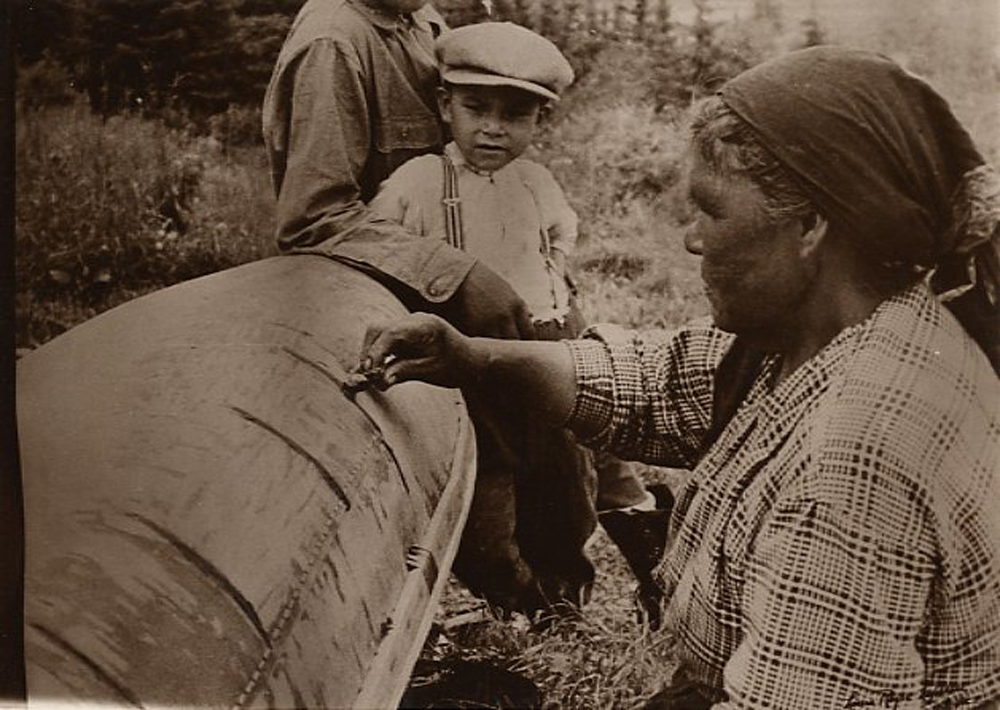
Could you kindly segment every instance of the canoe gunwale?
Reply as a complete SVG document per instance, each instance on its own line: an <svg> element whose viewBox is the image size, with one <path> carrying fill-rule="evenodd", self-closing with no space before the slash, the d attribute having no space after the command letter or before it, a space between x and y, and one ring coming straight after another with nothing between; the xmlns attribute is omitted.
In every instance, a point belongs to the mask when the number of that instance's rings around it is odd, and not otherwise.
<svg viewBox="0 0 1000 710"><path fill-rule="evenodd" d="M451 475L420 544L410 549L419 562L409 568L399 600L390 617L392 621L373 661L354 706L358 710L396 707L403 695L430 629L456 553L471 504L474 489L476 452L474 432L469 418L463 416L451 466ZM415 630L395 622L401 619L408 619L423 604ZM456 496L460 500L457 521L451 516ZM433 550L440 550L440 559L434 557ZM428 580L433 573L433 582L428 590Z"/></svg>

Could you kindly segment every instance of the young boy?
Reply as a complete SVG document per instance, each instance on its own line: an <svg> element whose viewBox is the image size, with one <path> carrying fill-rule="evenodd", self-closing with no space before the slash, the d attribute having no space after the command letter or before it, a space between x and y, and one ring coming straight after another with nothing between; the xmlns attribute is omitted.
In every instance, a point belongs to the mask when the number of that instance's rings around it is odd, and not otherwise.
<svg viewBox="0 0 1000 710"><path fill-rule="evenodd" d="M536 33L512 23L490 22L465 26L440 36L436 44L443 85L438 92L439 110L453 137L442 155L425 155L405 163L385 181L370 206L375 215L397 222L415 234L442 239L472 255L504 278L528 305L538 338L551 340L577 337L584 326L567 280L566 263L577 239L577 217L549 170L521 156L534 138L541 116L573 79L573 70L556 46ZM479 440L479 476L473 508L455 569L473 589L506 606L529 608L564 601L580 604L594 573L581 548L594 525L593 460L563 431L540 427L501 392L465 392ZM655 511L655 519L601 517L641 581L641 593L656 594L645 581L653 560L662 550L659 528L666 529L666 513ZM654 508L652 498L630 470L617 461L602 462L597 504L604 508L639 507ZM656 530L633 541L642 523ZM522 580L505 588L504 577ZM497 574L477 574L492 565Z"/></svg>
<svg viewBox="0 0 1000 710"><path fill-rule="evenodd" d="M520 156L533 139L542 113L574 79L571 67L556 47L541 36L512 23L491 22L466 26L442 35L436 45L444 85L438 91L439 110L453 137L443 156L427 155L406 162L383 184L371 207L377 214L397 222L417 234L443 239L471 254L502 276L527 303L533 319L550 336L576 334L564 331L570 311L570 295L565 276L566 257L574 248L577 235L577 218L549 170ZM443 200L454 201L441 208Z"/></svg>

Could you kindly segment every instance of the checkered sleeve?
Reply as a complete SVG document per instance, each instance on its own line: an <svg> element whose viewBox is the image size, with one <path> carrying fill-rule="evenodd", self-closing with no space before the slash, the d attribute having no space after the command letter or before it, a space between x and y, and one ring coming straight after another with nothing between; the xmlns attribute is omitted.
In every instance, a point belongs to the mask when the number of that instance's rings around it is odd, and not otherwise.
<svg viewBox="0 0 1000 710"><path fill-rule="evenodd" d="M702 440L710 424L714 372L733 338L704 321L670 332L640 334L605 325L592 327L581 340L568 342L573 358L577 383L577 396L567 424L589 447L608 451L624 459L678 467L691 467L697 462Z"/></svg>

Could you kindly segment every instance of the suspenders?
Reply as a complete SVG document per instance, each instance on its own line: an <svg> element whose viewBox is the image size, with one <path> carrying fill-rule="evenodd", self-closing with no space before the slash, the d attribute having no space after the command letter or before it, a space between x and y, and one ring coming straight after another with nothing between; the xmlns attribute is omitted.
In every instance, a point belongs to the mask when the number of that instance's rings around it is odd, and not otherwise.
<svg viewBox="0 0 1000 710"><path fill-rule="evenodd" d="M460 199L458 193L458 176L456 168L449 156L442 154L444 181L443 202L445 214L446 237L449 244L458 249L464 250L465 246L462 222Z"/></svg>
<svg viewBox="0 0 1000 710"><path fill-rule="evenodd" d="M540 237L540 252L545 263L547 273L549 280L549 288L552 299L553 306L558 306L559 300L556 283L560 280L560 276L556 272L556 268L552 256L552 250L551 241L547 229L542 225L539 231ZM534 191L529 191L534 202L539 215L544 214L538 196Z"/></svg>
<svg viewBox="0 0 1000 710"><path fill-rule="evenodd" d="M458 189L458 174L455 164L447 154L441 154L444 181L442 202L444 207L446 236L448 244L464 251L465 245L460 199ZM551 245L548 233L543 227L540 231L540 250L544 260L550 281L550 290L553 301L553 305L557 305L559 301L555 284L557 279L554 264L551 258ZM541 215L542 211L535 194L530 192Z"/></svg>

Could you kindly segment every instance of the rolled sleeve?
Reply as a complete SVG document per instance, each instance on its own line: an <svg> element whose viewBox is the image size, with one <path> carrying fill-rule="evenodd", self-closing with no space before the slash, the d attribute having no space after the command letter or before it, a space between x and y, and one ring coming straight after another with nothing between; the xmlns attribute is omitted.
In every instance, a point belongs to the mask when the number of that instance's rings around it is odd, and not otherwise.
<svg viewBox="0 0 1000 710"><path fill-rule="evenodd" d="M614 375L610 358L605 345L597 340L570 340L564 342L570 351L573 363L577 386L574 404L566 424L570 428L583 440L589 443L599 440L609 427L614 409Z"/></svg>
<svg viewBox="0 0 1000 710"><path fill-rule="evenodd" d="M692 467L699 457L701 442L711 420L714 369L731 342L731 337L707 325L695 325L675 332L641 335L610 326L598 326L589 330L582 341L568 341L575 369L577 388L574 404L566 424L589 446L610 452L623 458L662 465Z"/></svg>

